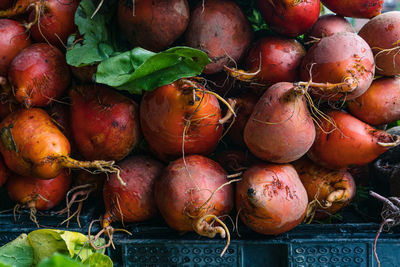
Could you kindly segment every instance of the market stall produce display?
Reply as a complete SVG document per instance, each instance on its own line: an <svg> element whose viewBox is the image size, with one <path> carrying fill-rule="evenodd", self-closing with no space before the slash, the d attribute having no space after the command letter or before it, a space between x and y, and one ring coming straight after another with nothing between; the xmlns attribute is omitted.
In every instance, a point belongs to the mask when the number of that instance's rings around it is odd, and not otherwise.
<svg viewBox="0 0 400 267"><path fill-rule="evenodd" d="M112 257L122 235L125 243L148 234L153 241L161 226L175 236L179 233L194 232L218 244L218 260L228 259L246 235L262 240L278 239L300 227L317 227L318 223L341 228L346 226L345 213L357 213L364 222L380 222L378 200L384 203L380 230L371 249L379 266L379 254L376 249L379 233L400 223L400 199L390 197L397 185L395 174L386 180L378 173L386 168L381 165L400 143L399 135L384 131L400 124L399 42L398 25L400 12L396 11L380 14L384 0L335 1L261 0L244 1L240 0L17 0L0 2L0 164L0 191L9 210L4 216L13 215L17 221L6 226L18 232L18 217L28 215L34 226L41 227L48 225L60 230L43 229L31 232L26 227L16 240L0 248L0 266L113 266L111 260L104 255L105 249L118 266L120 261ZM355 32L348 19L342 16L369 19L359 33ZM76 220L81 231L89 236L63 230ZM23 248L14 261L7 257L18 248ZM192 258L206 263L207 256ZM56 218L61 220L59 226L49 222ZM124 267L141 264L123 262ZM46 242L55 246L51 250L45 247ZM328 8L336 14L324 14ZM168 239L160 232L160 240ZM389 164L399 164L399 158ZM161 259L153 264L164 264ZM284 243L292 249L293 243ZM288 261L300 259L293 256Z"/></svg>

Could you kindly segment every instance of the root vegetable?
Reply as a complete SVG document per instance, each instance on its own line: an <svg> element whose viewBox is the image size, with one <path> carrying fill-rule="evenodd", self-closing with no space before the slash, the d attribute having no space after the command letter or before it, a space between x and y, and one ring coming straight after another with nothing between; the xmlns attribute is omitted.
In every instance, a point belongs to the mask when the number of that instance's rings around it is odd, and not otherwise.
<svg viewBox="0 0 400 267"><path fill-rule="evenodd" d="M262 163L251 166L243 175L243 179L236 186L236 207L240 217L244 224L256 232L266 235L277 235L288 231L300 224L306 214L308 200L306 191L300 180L296 171L291 164L274 165Z"/></svg>
<svg viewBox="0 0 400 267"><path fill-rule="evenodd" d="M196 83L185 80L180 80L169 85L160 87L153 91L145 94L140 105L140 121L144 137L152 150L161 159L165 161L173 160L185 153L186 155L193 154L201 154L206 155L211 153L215 148L222 134L223 127L220 122L221 116L220 107L217 98L208 91Z"/></svg>
<svg viewBox="0 0 400 267"><path fill-rule="evenodd" d="M369 45L373 51L376 63L376 73L385 76L391 76L400 74L400 57L399 55L400 47L399 43L400 39L400 11L391 11L377 16L366 23L359 32L359 34ZM379 35L379 38L375 37Z"/></svg>
<svg viewBox="0 0 400 267"><path fill-rule="evenodd" d="M291 82L299 80L299 69L302 58L305 56L306 52L304 48L300 43L293 39L282 37L269 36L261 39L251 46L245 60L245 64L247 71L232 69L228 69L231 75L240 80L257 82L269 85L280 82Z"/></svg>
<svg viewBox="0 0 400 267"><path fill-rule="evenodd" d="M333 12L346 17L359 18L371 18L380 14L385 0L321 0L321 2Z"/></svg>
<svg viewBox="0 0 400 267"><path fill-rule="evenodd" d="M24 103L27 107L38 106L45 106L50 104L52 100L58 98L66 89L69 85L70 81L70 71L66 62L65 57L56 47L41 43L36 43L22 50L13 60L9 68L8 75L10 83L15 93L16 98L20 103Z"/></svg>
<svg viewBox="0 0 400 267"><path fill-rule="evenodd" d="M57 176L66 168L94 168L98 171L119 173L118 169L113 166L115 162L97 161L88 162L75 160L69 157L70 149L70 145L67 139L52 121L51 117L43 109L34 108L27 110L21 109L7 116L0 124L0 135L1 139L0 146L0 151L8 168L12 171L23 176L34 176L40 179L50 179Z"/></svg>
<svg viewBox="0 0 400 267"><path fill-rule="evenodd" d="M11 62L18 53L23 49L30 45L30 40L24 28L19 22L8 19L0 19L0 76L7 77L8 68Z"/></svg>
<svg viewBox="0 0 400 267"><path fill-rule="evenodd" d="M315 127L302 92L296 91L292 83L281 82L271 86L264 94L257 103L246 125L244 132L244 140L248 148L254 155L263 160L278 163L287 163L298 159L306 153L314 142L315 134Z"/></svg>
<svg viewBox="0 0 400 267"><path fill-rule="evenodd" d="M233 207L233 188L228 179L226 173L219 164L205 157L197 155L192 155L175 161L170 163L164 171L162 176L156 181L155 188L155 197L157 205L163 217L169 226L174 229L181 232L186 231L194 231L200 235L212 238L218 233L223 237L228 236L228 245L229 243L229 233L225 225L219 218L222 216L228 215ZM216 226L217 222L223 226ZM224 254L226 247L221 254Z"/></svg>
<svg viewBox="0 0 400 267"><path fill-rule="evenodd" d="M330 14L320 16L309 32L305 36L305 41L309 43L313 43L317 42L321 38L330 36L336 33L345 32L355 32L350 22L343 17L338 15Z"/></svg>
<svg viewBox="0 0 400 267"><path fill-rule="evenodd" d="M77 30L74 20L76 10L79 4L80 0L48 0L44 1L38 0L16 0L14 7L7 10L0 11L0 18L9 17L13 17L24 14L29 13L29 24L26 25L26 28L31 30L32 38L38 42L45 42L56 46L63 50L66 46L68 37Z"/></svg>
<svg viewBox="0 0 400 267"><path fill-rule="evenodd" d="M351 114L366 123L373 125L381 125L390 123L395 121L400 120L400 78L396 77L389 77L385 78L382 78L375 80L367 91L359 97L348 102L348 107Z"/></svg>
<svg viewBox="0 0 400 267"><path fill-rule="evenodd" d="M315 164L310 160L306 158L303 158L294 162L292 162L308 194L309 207L306 218L310 223L314 218L321 219L329 216L329 214L334 214L349 204L355 195L356 189L355 181L350 173L344 170L333 171Z"/></svg>
<svg viewBox="0 0 400 267"><path fill-rule="evenodd" d="M102 85L83 85L72 88L69 93L71 101L70 113L71 119L71 129L76 144L79 151L86 159L91 160L98 159L119 161L129 154L139 141L141 137L139 122L138 106L132 99L128 98L106 86Z"/></svg>
<svg viewBox="0 0 400 267"><path fill-rule="evenodd" d="M317 128L317 133L314 144L309 151L308 155L315 163L330 169L343 169L355 166L361 166L369 163L376 159L381 154L388 150L391 147L398 145L399 141L397 136L392 136L384 131L378 130L359 120L351 115L341 111L332 110L326 113L334 122L334 124L327 121L321 123L321 128Z"/></svg>
<svg viewBox="0 0 400 267"><path fill-rule="evenodd" d="M248 20L239 7L234 1L222 0L207 0L200 1L193 11L191 15L190 23L186 32L185 39L188 46L200 49L207 53L210 58L213 62L209 64L204 68L203 73L208 74L212 74L221 71L225 65L232 66L239 61L252 40L252 29Z"/></svg>
<svg viewBox="0 0 400 267"><path fill-rule="evenodd" d="M56 46L61 49L65 49L68 37L73 33L77 32L77 28L75 24L75 13L81 0L46 0L38 9L31 11L28 19L30 23L34 23L30 30L33 39L37 42L46 42ZM37 12L41 12L39 16Z"/></svg>
<svg viewBox="0 0 400 267"><path fill-rule="evenodd" d="M272 30L280 34L286 35L291 37L295 37L308 32L317 20L320 13L320 0L299 1L293 0L257 0L258 7L263 17Z"/></svg>
<svg viewBox="0 0 400 267"><path fill-rule="evenodd" d="M7 191L10 198L17 203L16 210L20 207L30 209L31 215L31 220L39 227L38 223L35 216L37 210L48 210L56 206L64 199L71 182L71 178L67 171L62 171L59 175L52 179L48 180L43 180L35 176L23 176L12 174L7 184Z"/></svg>
<svg viewBox="0 0 400 267"><path fill-rule="evenodd" d="M157 0L153 1L143 0L137 0L133 1L127 0L119 0L118 5L118 21L120 28L130 42L134 46L139 46L149 50L157 52L166 48L182 35L186 29L189 22L190 11L187 0Z"/></svg>
<svg viewBox="0 0 400 267"><path fill-rule="evenodd" d="M121 170L121 178L127 183L127 187L123 187L115 175L111 175L109 180L104 183L103 196L106 211L103 217L102 226L105 230L114 221L119 221L123 223L138 222L148 220L155 217L158 212L154 196L154 185L157 178L161 175L164 168L163 164L151 158L143 156L132 156L120 162L119 166Z"/></svg>
<svg viewBox="0 0 400 267"><path fill-rule="evenodd" d="M373 54L368 44L360 37L357 34L348 32L334 34L330 36L323 38L317 43L312 46L303 59L300 69L301 71L301 79L304 81L311 81L317 84L310 84L313 94L319 98L326 99L333 101L342 100L351 100L363 94L369 87L373 80L375 69Z"/></svg>

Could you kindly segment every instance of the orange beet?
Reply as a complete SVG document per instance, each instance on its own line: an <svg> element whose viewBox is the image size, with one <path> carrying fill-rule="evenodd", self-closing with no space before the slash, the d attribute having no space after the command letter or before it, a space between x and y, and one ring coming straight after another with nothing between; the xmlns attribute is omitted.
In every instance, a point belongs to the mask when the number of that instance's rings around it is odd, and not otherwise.
<svg viewBox="0 0 400 267"><path fill-rule="evenodd" d="M314 144L309 151L308 155L315 163L330 169L342 169L354 166L361 166L369 163L376 159L381 154L398 143L397 137L376 129L345 112L337 110L333 110L326 113L335 123L336 127L332 123L325 120L320 125L322 129L318 128Z"/></svg>
<svg viewBox="0 0 400 267"><path fill-rule="evenodd" d="M370 87L364 94L357 98L348 102L348 107L351 114L365 122L372 125L378 125L387 124L395 121L400 120L400 78L396 77L387 77L375 80Z"/></svg>
<svg viewBox="0 0 400 267"><path fill-rule="evenodd" d="M219 122L221 115L220 107L216 97L208 93L203 94L203 88L196 84L199 88L194 88L182 80L180 80L169 85L160 87L153 91L145 94L140 105L140 120L143 134L150 147L161 160L173 160L182 155L183 134L185 133L184 150L186 155L193 154L199 154L208 155L214 150L222 134L223 126Z"/></svg>
<svg viewBox="0 0 400 267"><path fill-rule="evenodd" d="M278 163L287 163L298 159L306 153L314 142L315 134L315 127L307 106L305 98L302 94L297 94L292 83L282 82L270 87L264 94L257 103L244 129L244 140L248 148L254 155L263 160Z"/></svg>
<svg viewBox="0 0 400 267"><path fill-rule="evenodd" d="M315 218L323 218L328 217L329 214L335 214L350 203L356 192L356 187L355 182L351 174L345 170L330 170L315 164L310 160L305 157L297 161L293 162L293 164L308 194L308 199L312 204L312 208L316 210ZM313 200L318 200L321 206Z"/></svg>
<svg viewBox="0 0 400 267"><path fill-rule="evenodd" d="M26 176L34 176L41 179L50 179L59 175L64 168L94 168L102 170L106 172L119 172L113 166L114 162L95 161L91 162L79 161L73 159L69 157L70 149L70 145L67 139L53 122L50 116L44 110L37 108L32 108L27 110L21 109L7 116L0 124L0 151L8 168L19 175Z"/></svg>
<svg viewBox="0 0 400 267"><path fill-rule="evenodd" d="M259 233L267 235L277 235L288 231L297 226L302 221L306 214L308 200L306 191L300 180L296 171L291 164L276 165L261 163L252 166L243 174L242 181L238 182L236 186L236 207L242 221L251 229Z"/></svg>

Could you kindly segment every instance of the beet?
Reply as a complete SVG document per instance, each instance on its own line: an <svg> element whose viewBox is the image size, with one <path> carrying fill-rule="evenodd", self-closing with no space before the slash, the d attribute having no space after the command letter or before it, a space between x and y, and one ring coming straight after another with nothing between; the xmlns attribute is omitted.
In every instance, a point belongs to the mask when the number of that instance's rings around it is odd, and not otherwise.
<svg viewBox="0 0 400 267"><path fill-rule="evenodd" d="M127 0L119 0L118 5L118 22L121 30L133 46L139 46L149 50L157 52L163 50L169 46L184 33L189 22L190 11L187 0L155 0L151 1L145 0L137 0L133 1ZM132 6L134 4L134 10Z"/></svg>
<svg viewBox="0 0 400 267"><path fill-rule="evenodd" d="M204 68L203 73L208 74L212 74L221 71L224 66L234 66L235 62L239 61L250 43L252 38L252 29L250 24L238 5L234 1L222 0L205 0L199 2L192 12L190 22L185 37L186 43L188 46L202 50L207 53L210 58L213 62L209 64Z"/></svg>
<svg viewBox="0 0 400 267"><path fill-rule="evenodd" d="M314 142L315 134L315 127L307 106L306 99L301 92L296 91L292 83L282 82L271 86L264 94L257 103L246 125L244 132L244 140L248 148L254 155L263 160L278 163L287 163L300 158L306 153Z"/></svg>
<svg viewBox="0 0 400 267"><path fill-rule="evenodd" d="M374 58L371 50L368 44L360 37L357 34L349 32L342 32L323 38L312 46L304 57L300 68L301 72L301 78L304 82L312 80L315 84L310 84L312 89L311 93L320 98L333 101L354 99L364 93L372 83L375 71Z"/></svg>
<svg viewBox="0 0 400 267"><path fill-rule="evenodd" d="M213 238L216 234L220 234L222 238L228 235L228 245L229 243L229 233L226 227L218 217L229 214L233 206L233 188L231 184L227 184L229 181L225 172L219 164L205 157L197 155L192 155L177 160L170 163L163 173L160 178L156 180L155 189L155 197L157 205L164 219L169 226L174 229L181 232L186 231L194 231L200 235ZM218 223L223 226L214 226ZM225 252L226 246L221 254ZM216 223L212 223L213 218Z"/></svg>
<svg viewBox="0 0 400 267"><path fill-rule="evenodd" d="M121 177L127 184L123 187L115 175L111 175L109 179L105 182L103 192L103 197L106 211L102 223L103 228L107 228L113 221L119 221L123 223L138 222L148 220L155 217L158 212L154 196L154 185L157 178L161 175L164 168L163 164L151 158L144 156L132 156L125 159L118 164L121 171Z"/></svg>
<svg viewBox="0 0 400 267"><path fill-rule="evenodd" d="M359 32L359 34L368 44L371 47L375 57L376 65L376 73L385 76L391 76L400 74L400 58L399 53L400 45L399 47L400 33L400 11L391 11L377 16L366 23ZM379 39L375 37L379 35Z"/></svg>
<svg viewBox="0 0 400 267"><path fill-rule="evenodd" d="M345 32L355 32L350 22L343 17L338 15L330 14L320 16L309 32L305 36L305 41L312 43L316 42L321 38L330 36L336 33Z"/></svg>
<svg viewBox="0 0 400 267"><path fill-rule="evenodd" d="M349 112L354 116L367 123L373 125L381 125L386 124L400 120L400 77L387 77L374 80L369 89L363 94L357 98L347 102L348 104Z"/></svg>
<svg viewBox="0 0 400 267"><path fill-rule="evenodd" d="M236 186L236 196L235 201L237 210L241 219L245 225L256 232L266 235L277 235L289 231L298 225L305 218L308 200L307 193L299 178L298 174L291 164L276 165L261 163L252 166L243 174L243 178Z"/></svg>
<svg viewBox="0 0 400 267"><path fill-rule="evenodd" d="M311 222L313 218L320 219L325 218L337 212L348 205L356 194L356 187L355 182L351 174L345 170L330 170L315 164L310 160L305 157L297 161L293 162L293 164L308 194L309 208L307 216Z"/></svg>
<svg viewBox="0 0 400 267"><path fill-rule="evenodd" d="M11 62L14 58L21 50L30 45L30 40L27 34L25 29L19 22L8 19L0 19L0 76L7 77L8 68Z"/></svg>
<svg viewBox="0 0 400 267"><path fill-rule="evenodd" d="M46 0L40 10L41 14L37 21L30 30L33 39L37 42L47 42L61 49L65 49L68 37L77 31L77 27L75 24L75 13L81 0ZM36 16L37 18L36 10L30 11L29 22L35 22Z"/></svg>
<svg viewBox="0 0 400 267"><path fill-rule="evenodd" d="M206 90L203 92L204 88L197 84L186 80L180 80L169 85L162 86L152 91L145 94L140 105L140 121L144 137L148 143L152 151L162 160L166 161L175 159L182 155L184 149L185 155L194 154L200 154L207 155L213 152L222 134L223 127L220 123L221 115L220 107L217 98Z"/></svg>
<svg viewBox="0 0 400 267"><path fill-rule="evenodd" d="M263 17L272 30L280 34L286 35L291 37L295 37L304 33L308 32L317 20L320 13L320 0L299 1L295 0L257 0L258 7Z"/></svg>
<svg viewBox="0 0 400 267"><path fill-rule="evenodd" d="M102 172L116 173L119 177L119 170L114 167L114 162L100 161L93 161L91 162L75 160L70 157L70 145L67 139L53 122L51 118L44 110L37 108L21 109L9 115L1 121L0 126L1 137L0 142L0 151L8 168L12 171L20 175L27 176L34 176L41 179L51 179L57 176L66 168L78 168L85 169L94 168ZM120 183L124 184L122 179Z"/></svg>
<svg viewBox="0 0 400 267"><path fill-rule="evenodd" d="M75 87L70 90L71 105L70 110L72 133L79 152L88 160L100 159L117 161L122 159L129 154L139 141L141 136L139 125L138 105L131 99L119 93L104 85L84 85Z"/></svg>
<svg viewBox="0 0 400 267"><path fill-rule="evenodd" d="M31 220L39 227L38 223L35 216L37 210L43 211L51 209L60 203L65 197L71 183L71 177L67 171L63 171L55 178L48 180L43 180L35 176L22 176L14 174L11 174L10 178L7 183L7 191L10 198L23 208L30 209L31 215Z"/></svg>
<svg viewBox="0 0 400 267"><path fill-rule="evenodd" d="M299 68L302 58L305 56L306 52L303 46L296 40L283 37L268 36L261 39L251 46L245 61L246 71L231 69L229 70L230 74L240 80L251 81L269 85L280 82L290 82L299 80Z"/></svg>
<svg viewBox="0 0 400 267"><path fill-rule="evenodd" d="M36 43L22 50L13 60L9 68L8 74L9 80L15 94L17 101L26 105L26 107L39 106L46 106L63 94L70 82L70 71L66 62L65 57L56 47L41 43Z"/></svg>
<svg viewBox="0 0 400 267"><path fill-rule="evenodd" d="M385 0L321 0L322 3L332 11L337 14L342 16L356 18L371 18L380 14Z"/></svg>
<svg viewBox="0 0 400 267"><path fill-rule="evenodd" d="M339 110L333 110L325 113L330 117L334 123L327 121L323 121L317 129L315 141L307 155L317 164L330 169L343 169L356 166L361 166L369 163L376 159L381 154L390 148L398 144L398 136L392 136L384 131L378 130L359 120L351 115Z"/></svg>

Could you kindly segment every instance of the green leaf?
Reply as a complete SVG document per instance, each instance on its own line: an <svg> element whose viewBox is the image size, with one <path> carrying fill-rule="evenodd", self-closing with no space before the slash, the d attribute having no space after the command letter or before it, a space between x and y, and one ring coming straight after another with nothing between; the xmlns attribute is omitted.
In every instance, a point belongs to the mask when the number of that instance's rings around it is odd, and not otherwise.
<svg viewBox="0 0 400 267"><path fill-rule="evenodd" d="M49 258L45 259L38 264L38 267L85 267L85 265L77 261L70 258L66 255L61 254L57 253L55 253Z"/></svg>
<svg viewBox="0 0 400 267"><path fill-rule="evenodd" d="M14 240L1 247L0 248L0 267L6 266L21 267L30 267L33 263L33 250L29 243L27 239L27 234L22 234Z"/></svg>
<svg viewBox="0 0 400 267"><path fill-rule="evenodd" d="M66 54L67 63L73 66L79 67L94 64L108 58L120 49L112 33L116 32L116 28L114 15L117 5L116 0L111 0L105 1L99 10L93 18L91 18L99 3L94 0L82 0L79 5L75 14L75 24L77 25L80 35L83 36L83 41L77 40L77 36L74 34L68 38L68 48Z"/></svg>
<svg viewBox="0 0 400 267"><path fill-rule="evenodd" d="M71 258L78 256L81 261L85 260L91 255L97 252L104 253L105 249L97 251L91 247L88 241L88 237L78 232L64 231L53 229L40 229L32 232L28 234L28 240L34 251L34 263L38 263L43 259L49 257L56 252L64 254L69 254ZM105 239L100 238L95 242L97 246L105 244Z"/></svg>
<svg viewBox="0 0 400 267"><path fill-rule="evenodd" d="M186 47L174 47L156 54L141 48L136 48L130 51L126 52L104 61L98 65L96 76L96 82L106 84L114 87L120 90L126 90L132 93L141 94L143 90L150 91L160 86L169 84L181 78L188 77L192 77L200 74L205 66L211 61L205 53L197 49Z"/></svg>
<svg viewBox="0 0 400 267"><path fill-rule="evenodd" d="M68 250L64 240L61 237L58 230L48 229L39 229L32 232L28 234L28 239L29 243L33 249L34 253L34 263L37 264L43 259L48 258L57 251L64 254L68 254Z"/></svg>
<svg viewBox="0 0 400 267"><path fill-rule="evenodd" d="M111 259L107 256L103 254L98 253L94 253L96 254L93 254L84 261L84 264L89 266L92 267L113 267L113 263Z"/></svg>
<svg viewBox="0 0 400 267"><path fill-rule="evenodd" d="M87 236L77 232L66 231L62 231L61 233L60 231L60 237L64 240L70 255L72 257L78 256L79 257L81 261L84 261L89 257L96 252L90 245L88 241L88 237ZM101 238L100 238L95 242L96 246L100 246L105 244L105 240ZM102 253L104 253L106 249L101 249L103 250L97 250L97 252Z"/></svg>

